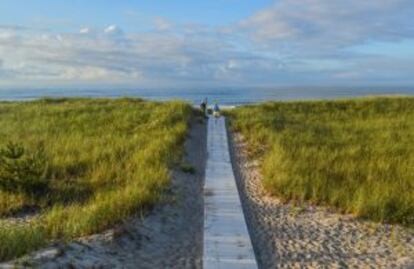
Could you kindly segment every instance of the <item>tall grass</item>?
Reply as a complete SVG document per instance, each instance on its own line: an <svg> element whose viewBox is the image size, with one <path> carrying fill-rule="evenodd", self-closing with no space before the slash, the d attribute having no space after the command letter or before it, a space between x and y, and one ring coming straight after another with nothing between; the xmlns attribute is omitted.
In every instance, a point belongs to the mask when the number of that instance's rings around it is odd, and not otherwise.
<svg viewBox="0 0 414 269"><path fill-rule="evenodd" d="M252 157L260 159L264 187L270 193L284 198L333 206L343 211L373 220L414 225L414 98L407 97L389 98L384 97L334 101L290 102L274 102L238 108L231 112L231 125L234 130L242 133L247 140Z"/></svg>
<svg viewBox="0 0 414 269"><path fill-rule="evenodd" d="M28 207L34 207L41 210L40 217L29 225L13 227L0 227L0 261L20 255L56 239L68 240L75 237L97 232L108 227L139 210L151 206L158 201L161 193L169 185L169 166L181 157L181 147L186 135L189 121L193 114L192 108L187 104L179 102L158 103L132 99L109 100L105 99L45 99L37 101L24 103L20 102L0 103L0 148L5 147L8 141L21 144L27 152L35 152L41 144L47 163L45 175L49 186L47 193L40 197L34 197L26 192L0 190L0 214L6 216Z"/></svg>

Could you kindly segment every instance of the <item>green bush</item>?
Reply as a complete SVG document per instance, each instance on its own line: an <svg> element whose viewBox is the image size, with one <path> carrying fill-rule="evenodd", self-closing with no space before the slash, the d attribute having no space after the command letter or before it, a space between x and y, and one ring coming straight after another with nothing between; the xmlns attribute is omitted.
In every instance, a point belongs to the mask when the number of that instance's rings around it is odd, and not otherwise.
<svg viewBox="0 0 414 269"><path fill-rule="evenodd" d="M196 173L196 170L194 166L189 163L182 163L180 166L182 171L185 173L194 174Z"/></svg>
<svg viewBox="0 0 414 269"><path fill-rule="evenodd" d="M22 193L36 196L44 194L48 190L49 184L48 180L46 178L46 174L47 164L43 146L39 146L35 152L31 153L27 152L21 145L10 142L5 147L0 150L0 189L7 192L18 193Z"/></svg>

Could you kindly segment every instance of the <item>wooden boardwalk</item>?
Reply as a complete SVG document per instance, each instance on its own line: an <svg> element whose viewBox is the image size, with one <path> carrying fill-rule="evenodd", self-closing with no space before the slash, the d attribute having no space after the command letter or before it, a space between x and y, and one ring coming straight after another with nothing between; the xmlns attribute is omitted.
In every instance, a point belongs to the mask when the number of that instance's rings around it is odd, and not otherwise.
<svg viewBox="0 0 414 269"><path fill-rule="evenodd" d="M211 117L208 124L207 147L208 156L206 168L204 194L205 208L204 235L203 268L220 268L224 269L239 268L257 268L257 264L246 224L232 168L229 151L224 116L217 119Z"/></svg>

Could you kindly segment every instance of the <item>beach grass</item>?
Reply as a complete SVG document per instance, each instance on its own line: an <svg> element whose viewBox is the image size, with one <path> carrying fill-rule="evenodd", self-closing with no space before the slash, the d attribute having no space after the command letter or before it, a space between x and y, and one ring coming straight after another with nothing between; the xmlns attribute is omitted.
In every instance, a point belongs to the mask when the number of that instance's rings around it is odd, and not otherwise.
<svg viewBox="0 0 414 269"><path fill-rule="evenodd" d="M19 256L55 240L67 240L101 231L134 214L153 206L159 200L162 193L169 184L171 167L179 162L182 152L182 146L186 136L190 122L195 113L190 105L179 101L160 103L127 98L119 99L66 99L44 99L27 102L0 102L0 219L4 220L29 210L37 212L36 216L30 223L15 225L0 225L0 260L5 260Z"/></svg>
<svg viewBox="0 0 414 269"><path fill-rule="evenodd" d="M398 223L410 226L414 225L414 97L373 97L367 98L327 101L271 102L240 107L228 112L232 131L241 133L247 142L250 158L259 159L265 190L272 195L276 195L286 201L307 201L314 204L332 206L342 212L381 222Z"/></svg>

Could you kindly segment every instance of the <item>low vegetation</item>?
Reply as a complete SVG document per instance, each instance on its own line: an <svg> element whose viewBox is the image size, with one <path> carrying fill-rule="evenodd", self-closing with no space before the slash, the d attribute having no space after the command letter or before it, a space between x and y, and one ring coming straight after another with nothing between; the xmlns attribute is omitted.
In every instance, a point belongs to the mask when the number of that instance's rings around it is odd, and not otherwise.
<svg viewBox="0 0 414 269"><path fill-rule="evenodd" d="M404 224L410 226L414 224L414 98L405 97L387 98L367 98L350 100L295 102L272 102L238 108L230 112L232 127L234 131L242 133L248 143L250 157L260 159L264 187L271 194L280 196L286 200L307 201L317 204L333 206L344 212L378 221Z"/></svg>
<svg viewBox="0 0 414 269"><path fill-rule="evenodd" d="M0 225L0 261L15 257L55 240L66 240L100 231L138 211L149 207L159 200L161 192L169 185L169 168L174 163L178 163L190 120L193 114L192 106L179 102L171 102L163 103L143 101L138 99L44 99L31 102L0 102L0 221L5 222L16 214L24 215L28 208L38 213L30 223L15 225Z"/></svg>
<svg viewBox="0 0 414 269"><path fill-rule="evenodd" d="M188 163L181 163L180 167L181 169L184 173L195 174L196 172L196 170L194 166Z"/></svg>

